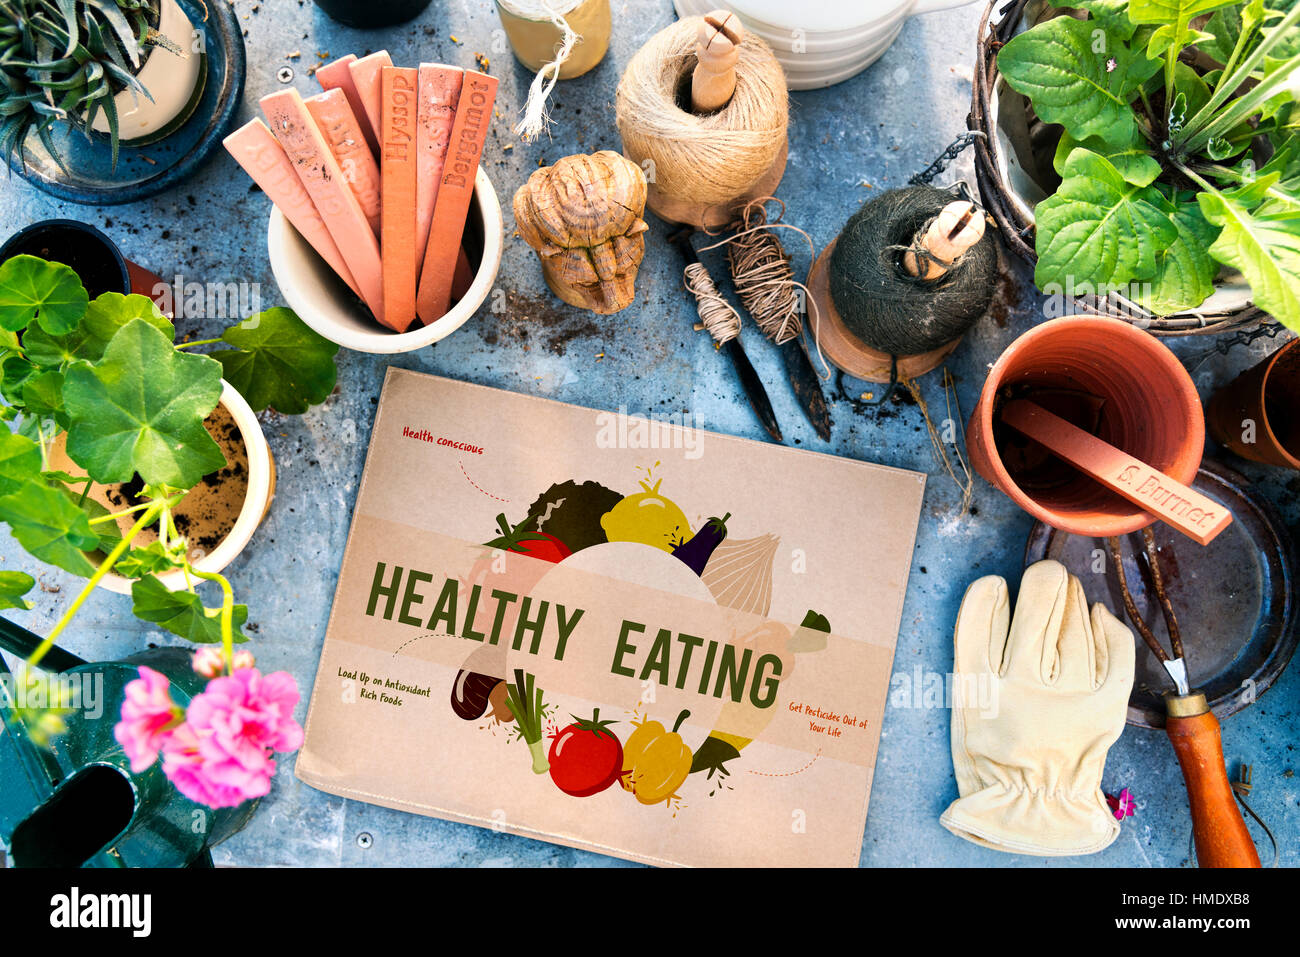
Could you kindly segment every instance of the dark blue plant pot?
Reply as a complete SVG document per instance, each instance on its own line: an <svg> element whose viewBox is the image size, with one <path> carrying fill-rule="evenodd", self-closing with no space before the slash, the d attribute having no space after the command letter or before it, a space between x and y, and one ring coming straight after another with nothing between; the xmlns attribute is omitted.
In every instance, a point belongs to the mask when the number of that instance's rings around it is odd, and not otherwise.
<svg viewBox="0 0 1300 957"><path fill-rule="evenodd" d="M220 147L241 102L246 74L246 60L242 31L229 0L176 0L197 27L203 30L205 45L205 78L202 96L188 119L177 129L149 145L121 145L117 165L113 165L110 141L106 135L85 133L63 124L55 124L54 137L68 170L62 169L33 132L22 149L9 158L10 169L38 188L62 200L96 206L128 203L150 197L189 178Z"/></svg>

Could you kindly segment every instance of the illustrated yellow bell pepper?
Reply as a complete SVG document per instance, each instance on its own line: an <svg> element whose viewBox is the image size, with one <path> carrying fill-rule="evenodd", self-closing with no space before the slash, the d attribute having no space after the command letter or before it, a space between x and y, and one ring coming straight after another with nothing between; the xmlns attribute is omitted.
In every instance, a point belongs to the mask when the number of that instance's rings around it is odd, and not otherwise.
<svg viewBox="0 0 1300 957"><path fill-rule="evenodd" d="M669 801L690 772L693 752L684 742L678 731L690 712L683 709L670 732L661 722L648 720L638 725L623 746L623 772L620 781L624 789L632 792L639 802L648 805Z"/></svg>

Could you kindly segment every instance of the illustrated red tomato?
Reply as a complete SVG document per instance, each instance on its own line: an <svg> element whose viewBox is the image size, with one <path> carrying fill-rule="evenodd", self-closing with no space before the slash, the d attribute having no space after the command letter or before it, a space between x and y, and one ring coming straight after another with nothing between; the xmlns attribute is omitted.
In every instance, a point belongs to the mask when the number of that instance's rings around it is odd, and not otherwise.
<svg viewBox="0 0 1300 957"><path fill-rule="evenodd" d="M486 544L490 547L523 554L551 563L558 563L571 554L571 550L556 536L529 529L532 522L531 518L517 526L510 526L504 514L499 514L497 518L500 535Z"/></svg>
<svg viewBox="0 0 1300 957"><path fill-rule="evenodd" d="M550 775L557 786L563 791L573 796L584 797L596 794L611 786L621 775L623 759L622 746L617 736L608 728L614 721L600 721L597 708L589 720L574 717L574 722L555 734L549 751Z"/></svg>
<svg viewBox="0 0 1300 957"><path fill-rule="evenodd" d="M512 550L547 562L558 563L571 554L570 550L564 543L554 536L543 533L533 533L536 537L523 538L515 543Z"/></svg>

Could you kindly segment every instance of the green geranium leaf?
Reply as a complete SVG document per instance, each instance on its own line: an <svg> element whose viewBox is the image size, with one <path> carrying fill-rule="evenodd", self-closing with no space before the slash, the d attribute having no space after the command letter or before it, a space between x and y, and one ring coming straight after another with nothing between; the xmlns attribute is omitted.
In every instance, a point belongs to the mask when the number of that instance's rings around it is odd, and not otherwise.
<svg viewBox="0 0 1300 957"><path fill-rule="evenodd" d="M88 295L76 273L68 266L27 255L11 257L0 268L0 327L14 331L24 330L35 318L40 327L53 334L63 334L76 327L87 309Z"/></svg>
<svg viewBox="0 0 1300 957"><path fill-rule="evenodd" d="M1208 251L1215 259L1240 271L1250 284L1255 305L1267 311L1290 329L1300 332L1300 212L1292 208L1267 211L1265 207L1253 213L1229 196L1216 193L1200 193L1197 198L1205 218L1213 225L1222 227L1218 238Z"/></svg>
<svg viewBox="0 0 1300 957"><path fill-rule="evenodd" d="M188 489L226 463L223 455L202 422L217 405L222 390L220 364L206 357L177 352L166 335L144 320L136 319L126 324L113 338L101 359L93 365L75 364L68 371L63 395L70 422L67 444L68 456L101 484L128 481L137 473L146 484Z"/></svg>
<svg viewBox="0 0 1300 957"><path fill-rule="evenodd" d="M30 330L24 335L23 346L27 357L37 365L61 368L71 362L79 360L94 362L99 360L115 334L133 319L142 319L173 339L175 334L174 326L148 297L137 295L124 295L117 293L103 293L90 302L81 323L73 330L63 335L51 335L38 328Z"/></svg>
<svg viewBox="0 0 1300 957"><path fill-rule="evenodd" d="M165 317L154 302L146 296L134 294L126 295L110 292L101 294L89 303L83 323L90 334L106 346L118 331L134 319L142 319L164 333L169 340L175 337L174 324Z"/></svg>
<svg viewBox="0 0 1300 957"><path fill-rule="evenodd" d="M68 499L92 521L107 517L111 514L110 510L98 501L88 495L83 496L84 478L80 486L64 489ZM98 550L107 556L122 540L121 530L115 521L101 521L91 525L98 539Z"/></svg>
<svg viewBox="0 0 1300 957"><path fill-rule="evenodd" d="M220 608L206 608L195 593L187 591L170 591L154 577L143 577L132 583L133 613L140 619L151 622L178 636L197 643L216 643L221 641ZM232 613L232 625L237 643L248 640L239 632L247 619L247 605L235 604Z"/></svg>
<svg viewBox="0 0 1300 957"><path fill-rule="evenodd" d="M50 370L35 375L26 380L22 389L22 400L27 412L32 415L52 417L58 426L67 429L68 419L64 408L62 391L65 379L64 373L56 370Z"/></svg>
<svg viewBox="0 0 1300 957"><path fill-rule="evenodd" d="M36 585L33 577L23 572L8 570L0 570L0 609L9 609L28 610L33 607L33 602L23 597Z"/></svg>
<svg viewBox="0 0 1300 957"><path fill-rule="evenodd" d="M256 412L271 407L285 414L299 414L328 397L335 385L337 374L334 358L339 346L316 333L289 309L275 306L224 332L222 339L237 350L217 350L210 355L222 363L225 379L240 392Z"/></svg>
<svg viewBox="0 0 1300 957"><path fill-rule="evenodd" d="M1219 268L1207 250L1216 237L1217 229L1205 220L1197 203L1189 202L1170 210L1170 217L1178 231L1177 239L1156 252L1156 273L1151 280L1138 284L1130 296L1155 314L1165 315L1200 305L1214 291L1214 280Z"/></svg>
<svg viewBox="0 0 1300 957"><path fill-rule="evenodd" d="M36 478L40 474L41 460L40 448L37 443L21 435L3 431L0 435L0 495L9 494L16 491Z"/></svg>
<svg viewBox="0 0 1300 957"><path fill-rule="evenodd" d="M114 571L125 578L140 578L165 572L183 566L184 546L180 545L170 549L164 548L162 541L155 541L146 546L132 548L115 564Z"/></svg>
<svg viewBox="0 0 1300 957"><path fill-rule="evenodd" d="M1062 174L1069 155L1075 148L1083 148L1106 158L1127 182L1139 186L1147 186L1154 182L1162 171L1160 164L1148 151L1149 147L1145 138L1135 127L1130 141L1125 144L1113 146L1096 137L1081 141L1076 140L1067 132L1062 134L1052 163L1058 174Z"/></svg>
<svg viewBox="0 0 1300 957"><path fill-rule="evenodd" d="M98 547L98 540L84 513L69 500L63 491L40 482L32 481L13 492L0 497L0 520L9 524L14 537L34 557L84 577L89 577L95 570L83 553Z"/></svg>
<svg viewBox="0 0 1300 957"><path fill-rule="evenodd" d="M0 393L7 402L14 405L22 405L22 388L25 383L35 372L33 364L23 357L18 355L9 355L0 361Z"/></svg>
<svg viewBox="0 0 1300 957"><path fill-rule="evenodd" d="M1064 179L1056 194L1039 203L1035 211L1037 227L1036 252L1039 257L1034 278L1041 289L1051 284L1074 290L1076 295L1095 291L1098 295L1127 286L1135 279L1149 279L1156 273L1156 251L1177 239L1177 229L1164 209L1166 201L1152 186L1141 187L1127 182L1107 159L1083 149L1075 149L1064 164Z"/></svg>
<svg viewBox="0 0 1300 957"><path fill-rule="evenodd" d="M1108 33L1096 23L1057 16L1011 39L998 54L998 65L1004 79L1014 89L1028 97L1042 121L1060 124L1079 140L1095 136L1115 145L1130 142L1137 122L1130 104L1138 88L1159 69L1159 62L1129 48L1119 36Z"/></svg>

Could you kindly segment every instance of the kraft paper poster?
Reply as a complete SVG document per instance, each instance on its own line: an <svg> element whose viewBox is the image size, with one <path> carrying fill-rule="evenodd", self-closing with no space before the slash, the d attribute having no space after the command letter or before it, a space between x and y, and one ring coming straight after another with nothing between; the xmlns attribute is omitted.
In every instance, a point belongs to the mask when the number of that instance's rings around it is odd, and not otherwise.
<svg viewBox="0 0 1300 957"><path fill-rule="evenodd" d="M858 862L879 735L924 486L924 475L390 369L379 406L295 773L310 786L347 797L660 865L854 865Z"/></svg>

